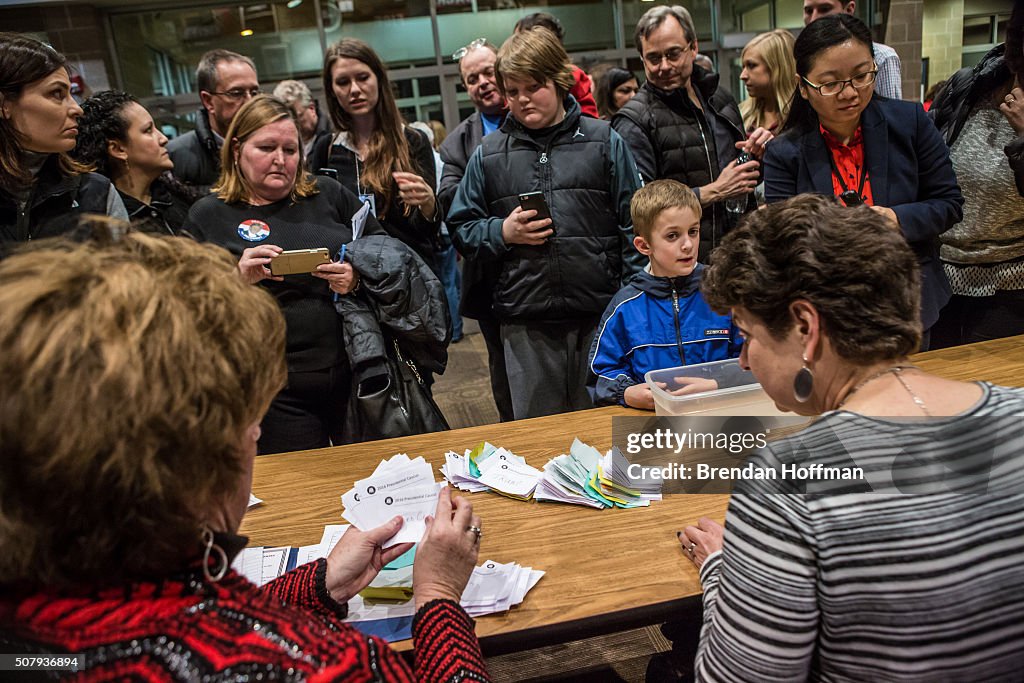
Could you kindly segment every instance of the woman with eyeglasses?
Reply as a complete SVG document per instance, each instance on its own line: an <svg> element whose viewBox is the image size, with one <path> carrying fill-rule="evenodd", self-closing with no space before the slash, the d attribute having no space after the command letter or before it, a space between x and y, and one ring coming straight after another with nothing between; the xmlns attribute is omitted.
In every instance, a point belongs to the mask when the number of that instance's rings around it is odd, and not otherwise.
<svg viewBox="0 0 1024 683"><path fill-rule="evenodd" d="M439 277L440 269L435 256L441 218L435 193L436 174L433 150L425 135L405 125L396 103L388 76L380 58L370 46L358 39L344 39L329 48L324 58L323 81L330 117L337 133L318 142L310 156L312 169L334 169L341 184L370 206L386 232L411 247Z"/></svg>
<svg viewBox="0 0 1024 683"><path fill-rule="evenodd" d="M133 226L138 230L174 235L180 234L191 205L198 197L170 174L174 166L166 149L168 140L154 121L150 113L129 93L111 90L97 93L82 103L83 115L79 121L80 132L73 156L81 162L90 165L113 182L124 203Z"/></svg>
<svg viewBox="0 0 1024 683"><path fill-rule="evenodd" d="M950 160L948 148L920 105L873 95L877 67L873 59L871 35L864 23L852 15L837 14L813 22L802 31L794 46L798 82L790 112L781 136L769 144L764 158L766 202L773 203L807 192L831 196L847 206L865 204L888 219L891 228L902 234L920 261L922 284L921 316L923 325L922 350L929 348L929 331L952 292L939 260L939 235L961 220L963 200Z"/></svg>
<svg viewBox="0 0 1024 683"><path fill-rule="evenodd" d="M73 160L68 153L75 147L82 110L71 94L70 70L65 57L40 41L14 33L0 33L0 258L18 243L65 234L75 230L80 214L89 213L128 219L122 200L109 180Z"/></svg>

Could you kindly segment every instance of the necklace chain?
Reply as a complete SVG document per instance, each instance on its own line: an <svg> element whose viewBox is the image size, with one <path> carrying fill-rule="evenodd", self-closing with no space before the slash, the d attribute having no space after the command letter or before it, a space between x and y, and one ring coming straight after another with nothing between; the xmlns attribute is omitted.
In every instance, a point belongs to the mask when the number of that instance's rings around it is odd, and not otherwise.
<svg viewBox="0 0 1024 683"><path fill-rule="evenodd" d="M851 390L847 394L839 404L837 410L843 407L854 394L869 383L887 374L893 374L900 384L916 405L926 416L932 416L925 403L911 388L902 375L904 370L918 370L917 366L906 364L902 364L889 367L871 375L860 382Z"/></svg>

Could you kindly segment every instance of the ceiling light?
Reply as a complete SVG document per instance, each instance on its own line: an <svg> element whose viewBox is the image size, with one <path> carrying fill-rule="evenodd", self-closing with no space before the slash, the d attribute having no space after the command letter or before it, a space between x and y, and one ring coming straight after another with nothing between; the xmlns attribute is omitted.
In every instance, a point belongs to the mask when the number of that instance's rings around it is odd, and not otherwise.
<svg viewBox="0 0 1024 683"><path fill-rule="evenodd" d="M290 9L295 8L302 4L303 0L290 0L286 3L286 7Z"/></svg>
<svg viewBox="0 0 1024 683"><path fill-rule="evenodd" d="M241 36L244 37L252 36L255 32L251 29L243 29L240 33Z"/></svg>

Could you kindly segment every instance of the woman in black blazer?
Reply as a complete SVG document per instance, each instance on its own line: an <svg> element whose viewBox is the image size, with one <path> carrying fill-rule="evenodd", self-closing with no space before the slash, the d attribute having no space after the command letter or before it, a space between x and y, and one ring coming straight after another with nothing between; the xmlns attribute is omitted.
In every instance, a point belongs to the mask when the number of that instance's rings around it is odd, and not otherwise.
<svg viewBox="0 0 1024 683"><path fill-rule="evenodd" d="M794 50L799 80L788 120L780 137L769 144L764 158L766 199L770 204L806 191L831 196L848 205L864 203L891 220L892 228L900 231L916 254L922 269L922 350L928 347L928 332L952 293L939 260L939 235L961 220L963 200L944 141L919 104L889 99L872 94L877 67L873 60L871 34L858 18L842 14L823 18L807 26L796 41Z"/></svg>

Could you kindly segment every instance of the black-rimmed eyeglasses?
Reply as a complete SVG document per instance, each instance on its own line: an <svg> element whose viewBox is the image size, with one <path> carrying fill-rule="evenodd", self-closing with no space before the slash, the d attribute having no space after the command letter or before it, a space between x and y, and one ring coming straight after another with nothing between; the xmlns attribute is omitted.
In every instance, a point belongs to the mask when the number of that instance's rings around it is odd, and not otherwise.
<svg viewBox="0 0 1024 683"><path fill-rule="evenodd" d="M816 84L801 76L801 79L809 86L817 90L820 95L825 96L834 96L840 93L849 85L856 89L863 89L875 82L876 76L879 70L875 69L857 74L849 79L832 81L820 84Z"/></svg>

